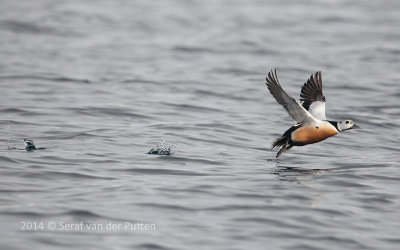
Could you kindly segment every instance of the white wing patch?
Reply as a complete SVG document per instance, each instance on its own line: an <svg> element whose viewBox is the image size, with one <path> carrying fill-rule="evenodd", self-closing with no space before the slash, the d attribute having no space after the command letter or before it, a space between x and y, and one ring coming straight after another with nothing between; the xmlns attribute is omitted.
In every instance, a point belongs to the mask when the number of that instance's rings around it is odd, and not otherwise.
<svg viewBox="0 0 400 250"><path fill-rule="evenodd" d="M309 112L316 118L320 120L326 120L325 111L325 102L317 101L315 102L314 102L310 105Z"/></svg>

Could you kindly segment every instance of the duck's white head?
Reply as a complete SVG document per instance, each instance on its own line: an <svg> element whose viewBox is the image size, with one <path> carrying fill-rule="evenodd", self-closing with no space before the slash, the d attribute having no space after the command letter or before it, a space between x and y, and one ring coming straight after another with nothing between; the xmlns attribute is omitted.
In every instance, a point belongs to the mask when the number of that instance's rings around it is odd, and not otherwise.
<svg viewBox="0 0 400 250"><path fill-rule="evenodd" d="M33 142L33 140L29 139L23 139L24 142L26 147L31 146L35 147L33 146L35 146Z"/></svg>
<svg viewBox="0 0 400 250"><path fill-rule="evenodd" d="M352 129L358 129L362 128L351 120L345 120L343 121L339 121L337 124L337 126L340 132L341 131Z"/></svg>

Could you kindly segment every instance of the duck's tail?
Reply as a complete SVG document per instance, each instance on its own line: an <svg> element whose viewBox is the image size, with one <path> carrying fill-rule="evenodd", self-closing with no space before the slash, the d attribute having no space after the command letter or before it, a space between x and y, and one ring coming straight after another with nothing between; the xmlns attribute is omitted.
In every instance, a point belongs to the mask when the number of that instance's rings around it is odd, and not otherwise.
<svg viewBox="0 0 400 250"><path fill-rule="evenodd" d="M277 158L283 153L287 151L294 146L292 141L287 133L284 134L284 135L278 138L273 142L272 147L273 148L282 147L277 154L276 157Z"/></svg>

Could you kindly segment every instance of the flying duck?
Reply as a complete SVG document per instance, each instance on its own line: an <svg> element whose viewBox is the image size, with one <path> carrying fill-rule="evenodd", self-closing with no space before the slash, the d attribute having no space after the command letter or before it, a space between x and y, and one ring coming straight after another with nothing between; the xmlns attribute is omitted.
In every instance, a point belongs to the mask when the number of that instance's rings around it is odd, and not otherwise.
<svg viewBox="0 0 400 250"><path fill-rule="evenodd" d="M301 104L283 90L279 82L275 69L270 71L266 78L266 84L270 92L277 102L282 105L294 120L296 124L290 128L280 137L275 140L272 145L272 148L282 147L276 155L277 159L280 155L294 146L303 146L305 145L319 142L346 130L359 128L361 127L351 120L337 121L328 121L325 116L325 107L326 99L322 91L322 83L321 72L319 71L312 75L302 87L300 97Z"/></svg>

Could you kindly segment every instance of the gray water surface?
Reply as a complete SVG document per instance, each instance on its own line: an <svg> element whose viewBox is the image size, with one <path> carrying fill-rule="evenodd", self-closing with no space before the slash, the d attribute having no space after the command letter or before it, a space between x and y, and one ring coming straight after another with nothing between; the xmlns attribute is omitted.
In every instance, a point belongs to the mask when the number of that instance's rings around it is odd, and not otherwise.
<svg viewBox="0 0 400 250"><path fill-rule="evenodd" d="M400 174L399 170L400 110L400 2L395 0L373 1L146 1L10 1L1 2L0 19L0 194L0 249L205 249L397 249L400 243ZM271 142L293 124L289 116L268 92L265 83L266 72L277 67L280 81L285 90L298 100L302 85L313 72L321 70L327 104L327 116L329 120L352 119L364 129L347 131L318 144L294 148L275 160L276 150L270 150ZM159 143L174 147L172 156L149 155L148 151ZM47 149L28 152L23 150L22 138L32 138L37 146ZM103 225L97 228L79 229L79 225Z"/></svg>

